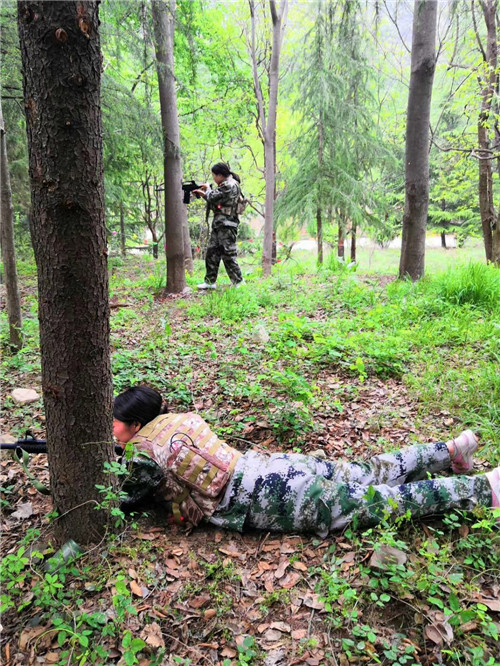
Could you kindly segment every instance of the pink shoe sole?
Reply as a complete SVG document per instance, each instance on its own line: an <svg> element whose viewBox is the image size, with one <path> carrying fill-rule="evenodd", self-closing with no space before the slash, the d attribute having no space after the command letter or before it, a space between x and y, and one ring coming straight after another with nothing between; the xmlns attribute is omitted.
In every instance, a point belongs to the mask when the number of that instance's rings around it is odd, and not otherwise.
<svg viewBox="0 0 500 666"><path fill-rule="evenodd" d="M500 508L500 467L498 467L491 472L485 474L490 484L492 491L492 508Z"/></svg>
<svg viewBox="0 0 500 666"><path fill-rule="evenodd" d="M463 474L472 471L474 463L473 460L473 455L478 446L478 441L472 430L466 430L457 437L452 440L455 446L456 453L451 462L452 471L457 474Z"/></svg>

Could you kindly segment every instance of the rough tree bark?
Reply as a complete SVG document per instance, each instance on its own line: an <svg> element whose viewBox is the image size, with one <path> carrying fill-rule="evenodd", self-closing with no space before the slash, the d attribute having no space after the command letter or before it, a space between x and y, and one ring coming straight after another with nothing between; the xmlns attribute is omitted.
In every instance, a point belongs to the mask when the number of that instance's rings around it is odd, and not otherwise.
<svg viewBox="0 0 500 666"><path fill-rule="evenodd" d="M357 225L354 221L352 224L351 233L350 256L350 262L356 263L357 259Z"/></svg>
<svg viewBox="0 0 500 666"><path fill-rule="evenodd" d="M174 67L174 35L176 4L175 0L152 0L153 28L155 49L164 144L165 232L165 237L167 272L166 291L170 293L180 293L186 289L185 268L185 236L187 232L187 214L182 199L182 172L180 150L180 140Z"/></svg>
<svg viewBox="0 0 500 666"><path fill-rule="evenodd" d="M120 201L120 238L121 254L124 259L126 256L126 242L125 229L124 210L123 201Z"/></svg>
<svg viewBox="0 0 500 666"><path fill-rule="evenodd" d="M498 74L497 70L498 56L497 20L496 15L499 0L479 0L484 18L487 32L486 39L486 49L485 51L478 33L477 38L483 57L483 74L479 78L481 98L481 108L478 120L479 190L479 204L486 258L500 267L500 230L494 204L493 185L493 163L490 140L490 120L492 112L493 99L498 90Z"/></svg>
<svg viewBox="0 0 500 666"><path fill-rule="evenodd" d="M338 229L337 252L338 258L343 260L345 257L345 247L346 227L346 223L345 218L342 212L339 214Z"/></svg>
<svg viewBox="0 0 500 666"><path fill-rule="evenodd" d="M318 202L316 218L317 226L316 225L317 237L317 258L318 264L322 265L324 260L323 237L323 229L321 203L321 191L318 196ZM323 116L320 109L318 124L318 170L319 174L323 174L324 148L324 131ZM320 60L322 56L320 51Z"/></svg>
<svg viewBox="0 0 500 666"><path fill-rule="evenodd" d="M321 207L318 205L316 213L316 220L317 224L316 228L317 234L317 258L318 264L322 265L324 260L323 234L322 213Z"/></svg>
<svg viewBox="0 0 500 666"><path fill-rule="evenodd" d="M408 102L406 132L405 207L403 221L402 244L399 269L399 278L408 276L413 280L417 280L424 274L425 264L425 245L429 192L429 130L432 90L436 59L435 46L437 15L437 0L415 0L414 6L410 85Z"/></svg>
<svg viewBox="0 0 500 666"><path fill-rule="evenodd" d="M104 463L113 459L112 426L112 389L109 348L109 318L107 256L104 210L100 93L101 61L98 10L97 1L21 1L18 5L18 23L23 69L23 83L27 125L32 211L31 231L38 276L42 385L45 409L49 467L53 501L60 517L53 525L57 540L74 539L83 545L103 536L107 524L106 512L94 510L101 498L95 484L109 486L113 482L104 471Z"/></svg>
<svg viewBox="0 0 500 666"><path fill-rule="evenodd" d="M1 197L1 246L4 271L4 278L6 290L6 300L9 329L9 345L15 351L19 351L23 346L22 327L22 321L19 290L18 285L14 237L12 196L8 163L7 148L1 101L0 99L0 175Z"/></svg>
<svg viewBox="0 0 500 666"><path fill-rule="evenodd" d="M276 190L275 186L276 174L276 123L278 99L279 69L279 63L288 7L288 0L282 0L278 11L275 0L269 0L269 4L273 28L272 37L271 56L269 66L269 98L266 118L266 107L258 70L258 58L256 48L256 9L254 0L249 0L251 23L250 53L252 64L254 87L258 110L258 125L264 149L264 156L265 198L265 215L262 264L264 276L270 276L272 269L273 259L274 205Z"/></svg>

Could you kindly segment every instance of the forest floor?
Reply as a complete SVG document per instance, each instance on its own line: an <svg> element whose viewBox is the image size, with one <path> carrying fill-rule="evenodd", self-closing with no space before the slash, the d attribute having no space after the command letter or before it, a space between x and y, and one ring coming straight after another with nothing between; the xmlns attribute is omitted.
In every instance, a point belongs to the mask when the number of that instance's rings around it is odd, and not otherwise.
<svg viewBox="0 0 500 666"><path fill-rule="evenodd" d="M54 553L50 499L35 490L23 469L3 451L0 463L2 514L2 656L5 666L32 664L264 664L268 666L374 664L497 664L500 602L498 530L490 511L454 512L424 520L389 520L365 532L349 529L324 539L308 535L228 532L206 525L188 534L170 525L153 506L144 514L118 519L116 529L83 555L47 572L43 561ZM498 463L498 275L476 264L414 285L379 275L359 275L342 268L314 272L297 261L276 268L275 276L265 281L248 274L246 287L179 297L163 297L164 265L144 258L110 261L112 357L115 392L143 381L161 391L173 411L198 411L224 440L239 449L284 450L308 453L321 449L331 458L362 459L412 443L445 439L470 426L482 436L475 467L478 474ZM43 401L20 407L9 396L13 387L36 388L41 395L35 275L32 265L21 271L26 348L16 356L5 355L1 366L4 395L0 432L19 438L29 428L34 436L44 436ZM48 486L47 456L31 457L29 473Z"/></svg>

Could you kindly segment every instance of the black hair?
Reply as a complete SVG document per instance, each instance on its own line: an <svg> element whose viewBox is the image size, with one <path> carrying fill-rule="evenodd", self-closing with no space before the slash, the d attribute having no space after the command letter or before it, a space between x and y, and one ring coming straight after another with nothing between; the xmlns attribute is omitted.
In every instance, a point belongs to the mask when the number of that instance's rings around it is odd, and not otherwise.
<svg viewBox="0 0 500 666"><path fill-rule="evenodd" d="M136 386L128 389L117 396L114 401L113 414L114 418L128 425L139 423L142 427L162 413L162 396L155 390L146 386Z"/></svg>
<svg viewBox="0 0 500 666"><path fill-rule="evenodd" d="M220 162L212 166L211 170L214 174L223 176L226 178L231 175L238 183L241 183L240 177L236 174L231 171L228 164Z"/></svg>

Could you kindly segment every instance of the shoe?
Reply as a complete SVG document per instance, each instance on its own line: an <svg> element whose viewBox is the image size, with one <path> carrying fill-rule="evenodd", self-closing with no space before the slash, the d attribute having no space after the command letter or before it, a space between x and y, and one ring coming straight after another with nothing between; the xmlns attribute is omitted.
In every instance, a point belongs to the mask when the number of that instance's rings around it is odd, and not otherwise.
<svg viewBox="0 0 500 666"><path fill-rule="evenodd" d="M492 491L492 508L500 508L500 467L498 467L492 471L485 474L490 484Z"/></svg>
<svg viewBox="0 0 500 666"><path fill-rule="evenodd" d="M240 282L233 282L232 285L235 288L239 288L244 285L245 285L245 280L241 280Z"/></svg>
<svg viewBox="0 0 500 666"><path fill-rule="evenodd" d="M197 287L199 290L203 290L216 289L216 284L214 283L212 284L204 282L202 283L197 285Z"/></svg>
<svg viewBox="0 0 500 666"><path fill-rule="evenodd" d="M476 450L478 446L478 441L472 430L466 430L459 435L458 437L451 440L455 450L453 455L451 455L451 467L453 472L459 474L470 472L473 468L473 454Z"/></svg>

